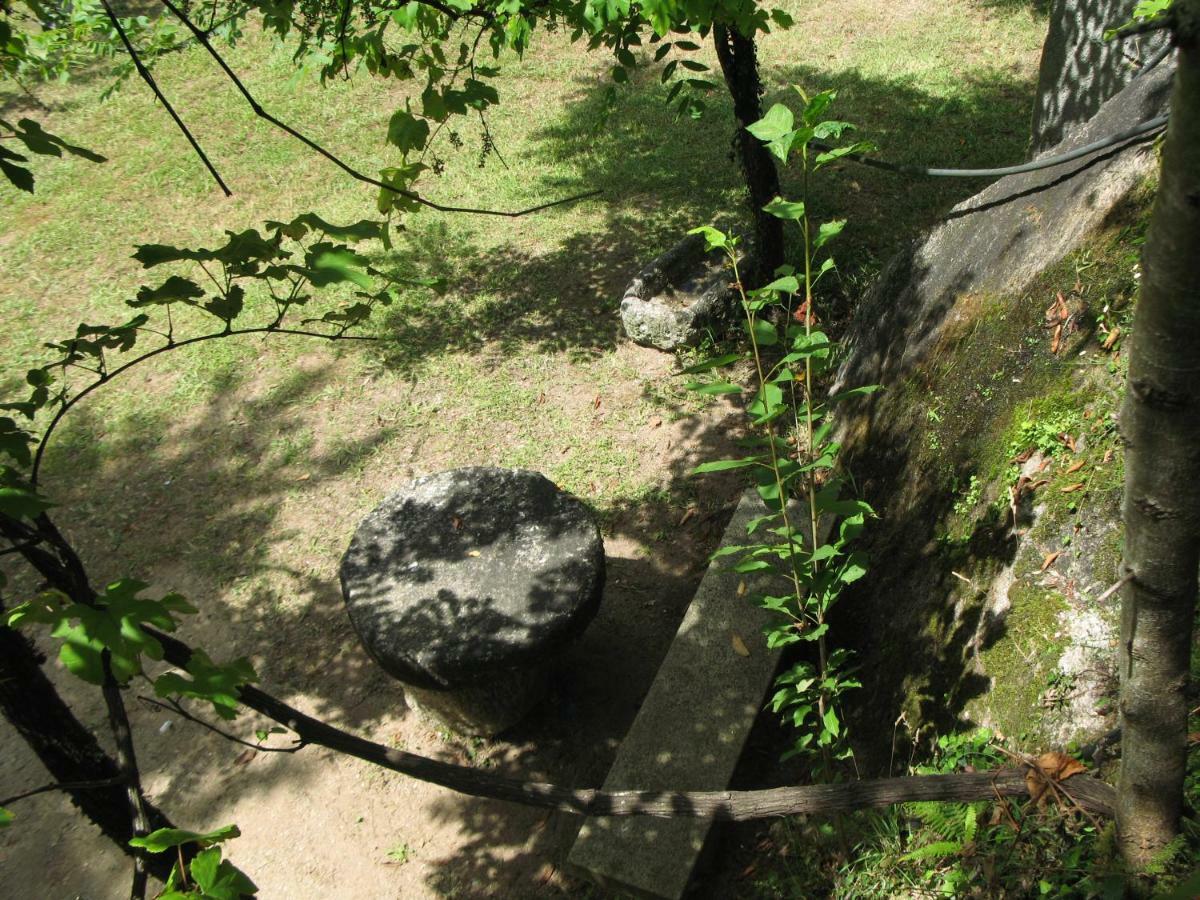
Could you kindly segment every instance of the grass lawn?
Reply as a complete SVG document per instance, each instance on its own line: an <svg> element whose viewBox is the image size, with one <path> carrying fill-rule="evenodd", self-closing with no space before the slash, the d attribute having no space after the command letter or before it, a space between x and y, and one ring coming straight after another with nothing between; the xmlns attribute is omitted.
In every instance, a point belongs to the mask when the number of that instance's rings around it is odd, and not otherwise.
<svg viewBox="0 0 1200 900"><path fill-rule="evenodd" d="M352 648L353 638L337 630L336 565L355 523L393 486L417 474L473 463L540 469L600 512L610 551L646 589L676 578L678 599L658 627L670 635L720 529L736 481L695 482L685 475L696 462L726 450L736 415L695 401L670 376L672 359L625 343L616 317L622 288L641 265L697 224L746 220L737 172L730 158L731 112L719 96L701 121L675 118L653 65L611 93L607 59L543 33L523 60L506 57L490 128L502 156L479 168L479 124L461 126L462 147L438 146L446 172L422 182L423 193L439 202L513 209L599 188L599 198L519 219L415 213L378 266L446 279L445 293L412 290L373 324L379 342L330 345L297 339L213 341L148 364L77 408L48 456L43 485L99 578L133 575L188 595L204 609L198 629L253 657L265 682L290 685L311 707L358 726L373 719L344 713L344 694L325 686L352 677L352 665L316 653L325 641ZM129 257L138 243L194 245L310 210L335 223L374 216L374 189L360 184L252 114L202 51L191 49L161 61L156 77L235 192L224 199L166 115L135 78L106 103L98 98L109 83L102 68L36 91L47 113L13 89L0 94L4 119L31 115L65 138L107 156L106 163L38 158L34 196L0 187L0 310L8 323L0 347L0 388L14 393L45 341L66 337L80 321L117 321L139 285L154 281ZM767 103L788 99L791 85L839 91L836 111L895 161L982 166L1020 161L1025 154L1044 19L1026 4L951 0L945 3L785 0L798 25L760 42ZM227 57L265 106L370 174L398 160L382 139L404 92L365 74L320 87L310 74L294 72L289 49L252 30ZM843 302L850 302L887 255L980 184L918 183L847 165L817 185L812 201L822 218L849 217L840 253ZM267 856L246 865L266 891L289 866ZM442 858L464 859L465 826L438 839ZM408 897L450 888L407 864L415 880ZM468 866L464 878L486 877L486 869ZM149 751L150 766L173 762Z"/></svg>

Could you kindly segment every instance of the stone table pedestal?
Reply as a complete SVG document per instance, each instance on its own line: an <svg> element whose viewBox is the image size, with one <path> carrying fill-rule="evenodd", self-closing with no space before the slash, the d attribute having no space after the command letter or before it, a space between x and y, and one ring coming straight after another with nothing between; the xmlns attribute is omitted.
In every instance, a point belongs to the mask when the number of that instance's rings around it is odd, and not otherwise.
<svg viewBox="0 0 1200 900"><path fill-rule="evenodd" d="M546 692L550 668L563 648L586 628L598 607L604 580L604 555L599 530L587 507L536 472L474 466L422 477L388 498L361 522L341 563L339 576L350 619L370 655L403 685L409 703L463 735L494 735L519 721Z"/></svg>

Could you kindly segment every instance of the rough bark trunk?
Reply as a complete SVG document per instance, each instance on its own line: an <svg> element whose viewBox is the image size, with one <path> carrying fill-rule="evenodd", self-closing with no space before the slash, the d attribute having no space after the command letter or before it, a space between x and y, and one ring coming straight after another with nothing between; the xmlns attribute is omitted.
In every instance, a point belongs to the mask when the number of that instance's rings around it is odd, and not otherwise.
<svg viewBox="0 0 1200 900"><path fill-rule="evenodd" d="M56 781L66 783L89 782L116 778L120 774L116 762L103 751L93 734L75 716L42 670L40 657L23 635L0 625L0 709ZM66 791L72 803L127 854L134 855L128 843L134 832L124 784L107 787ZM174 859L159 855L147 859L150 874L165 882ZM152 828L170 827L170 823L160 811L148 804L147 811Z"/></svg>
<svg viewBox="0 0 1200 900"><path fill-rule="evenodd" d="M763 144L747 132L745 128L762 118L761 88L754 40L743 36L734 28L716 24L713 30L713 40L723 75L734 104L734 114L738 124L734 145L745 180L752 208L758 260L757 272L750 275L768 276L784 262L784 249L782 221L763 212L763 207L780 193L779 175L774 160Z"/></svg>
<svg viewBox="0 0 1200 900"><path fill-rule="evenodd" d="M1124 587L1120 654L1122 747L1117 814L1122 851L1129 864L1141 869L1178 834L1186 763L1187 687L1200 562L1200 322L1200 294L1195 269L1200 246L1200 0L1175 0L1176 39L1180 49L1171 102L1171 118L1164 149L1161 179L1143 257L1143 273L1132 342L1127 392L1121 415L1121 429L1125 444L1125 568L1134 578Z"/></svg>

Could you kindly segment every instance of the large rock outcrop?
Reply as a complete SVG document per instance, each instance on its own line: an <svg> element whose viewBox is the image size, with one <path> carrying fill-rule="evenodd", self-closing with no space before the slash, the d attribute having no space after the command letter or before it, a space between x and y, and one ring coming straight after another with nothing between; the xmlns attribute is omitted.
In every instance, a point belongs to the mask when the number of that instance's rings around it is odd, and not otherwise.
<svg viewBox="0 0 1200 900"><path fill-rule="evenodd" d="M849 335L850 351L834 389L879 383L884 389L840 413L846 462L863 496L881 515L864 536L872 567L841 605L841 626L858 650L864 679L858 734L885 754L900 713L911 731L932 726L941 732L977 721L1041 743L1087 737L1106 730L1115 600L1099 601L1119 565L1120 456L1113 422L1120 386L1119 333L1105 349L1097 339L1118 326L1135 288L1138 231L1145 219L1155 158L1149 141L1041 172L1004 178L956 208L947 220L889 264L865 300ZM1162 112L1170 79L1166 65L1130 84L1058 150L1086 144Z"/></svg>

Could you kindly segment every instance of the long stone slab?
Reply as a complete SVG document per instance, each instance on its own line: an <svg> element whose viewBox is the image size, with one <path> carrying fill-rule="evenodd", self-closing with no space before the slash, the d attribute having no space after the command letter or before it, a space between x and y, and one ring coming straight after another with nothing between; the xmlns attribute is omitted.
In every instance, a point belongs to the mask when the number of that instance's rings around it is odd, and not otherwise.
<svg viewBox="0 0 1200 900"><path fill-rule="evenodd" d="M780 655L767 649L761 632L769 620L767 613L748 602L745 593L766 588L764 582L730 572L727 559L711 562L646 698L621 745L603 787L607 790L726 790L746 740L776 673ZM682 898L712 836L712 823L692 819L587 818L568 857L567 867L611 890L670 900ZM747 523L767 511L755 491L748 491L742 498L722 539L722 546L747 543ZM739 583L746 580L748 590L739 596Z"/></svg>

